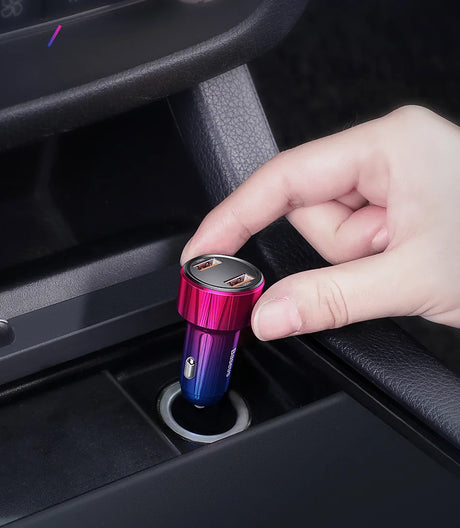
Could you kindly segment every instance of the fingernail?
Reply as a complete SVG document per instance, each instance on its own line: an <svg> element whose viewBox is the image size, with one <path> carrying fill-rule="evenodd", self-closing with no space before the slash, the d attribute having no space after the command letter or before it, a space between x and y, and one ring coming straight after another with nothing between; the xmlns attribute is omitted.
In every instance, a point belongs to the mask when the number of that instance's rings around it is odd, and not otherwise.
<svg viewBox="0 0 460 528"><path fill-rule="evenodd" d="M254 318L253 328L255 334L260 340L265 341L289 336L296 333L300 330L302 322L300 315L294 302L287 298L269 300L260 306L257 311Z"/></svg>
<svg viewBox="0 0 460 528"><path fill-rule="evenodd" d="M372 250L376 252L376 253L384 251L388 245L389 241L388 234L388 230L386 227L382 227L376 234L373 239L371 243Z"/></svg>

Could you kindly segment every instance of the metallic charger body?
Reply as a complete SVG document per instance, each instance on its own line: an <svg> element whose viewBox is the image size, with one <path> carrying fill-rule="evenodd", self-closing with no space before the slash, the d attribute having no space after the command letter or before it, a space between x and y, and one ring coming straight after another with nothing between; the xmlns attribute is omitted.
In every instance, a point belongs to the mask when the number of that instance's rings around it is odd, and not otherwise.
<svg viewBox="0 0 460 528"><path fill-rule="evenodd" d="M209 406L218 402L227 391L241 328L249 326L252 309L262 293L264 285L264 278L259 270L243 260L223 255L205 255L194 259L184 265L181 271L178 300L178 311L188 323L184 347L180 381L183 396L192 403L199 406ZM197 267L212 260L219 263L197 272ZM232 279L240 277L240 281L231 287Z"/></svg>

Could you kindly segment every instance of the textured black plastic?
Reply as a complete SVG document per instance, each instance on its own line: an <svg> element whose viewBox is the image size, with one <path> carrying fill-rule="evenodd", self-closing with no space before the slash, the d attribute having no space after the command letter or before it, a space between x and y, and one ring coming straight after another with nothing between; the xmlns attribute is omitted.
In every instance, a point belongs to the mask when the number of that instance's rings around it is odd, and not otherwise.
<svg viewBox="0 0 460 528"><path fill-rule="evenodd" d="M248 176L279 151L271 132L252 80L246 65L235 69L170 98L170 103L183 139L201 175L202 182L214 206L221 201L240 185Z"/></svg>
<svg viewBox="0 0 460 528"><path fill-rule="evenodd" d="M343 394L338 394L208 447L202 448L120 481L13 524L14 528L71 528L108 526L115 528L128 526L174 528L187 524L204 528L227 527L288 528L322 527L386 528L390 526L428 528L439 526L446 528L458 528L458 501L460 482L361 406Z"/></svg>
<svg viewBox="0 0 460 528"><path fill-rule="evenodd" d="M0 453L2 461L0 473L0 526L7 523L147 468L178 455L178 451L156 427L139 413L108 375L100 374L23 397L18 401L3 406L0 410Z"/></svg>
<svg viewBox="0 0 460 528"><path fill-rule="evenodd" d="M54 23L24 36L20 34L7 42L0 41L0 68L6 69L0 76L10 81L2 84L0 106L0 150L61 130L65 130L127 110L186 88L254 58L277 43L291 29L305 7L307 0L290 0L286 3L275 0L225 0L202 6L186 6L176 2L161 2L159 11L150 13L152 2L137 4L96 17L88 17L67 22L52 48L47 48L47 43L55 27ZM227 13L214 20L209 16L200 16L200 9L207 13L226 9ZM175 16L182 12L182 26L176 25Z"/></svg>
<svg viewBox="0 0 460 528"><path fill-rule="evenodd" d="M257 168L278 152L247 68L242 67L196 87L170 100L182 135L201 174L211 201L216 205L248 177ZM407 334L390 321L373 321L319 334L315 337L331 351L357 370L427 425L460 449L460 378L441 364ZM296 272L322 266L327 264L284 219L275 223L253 239L251 260L261 268L269 283Z"/></svg>

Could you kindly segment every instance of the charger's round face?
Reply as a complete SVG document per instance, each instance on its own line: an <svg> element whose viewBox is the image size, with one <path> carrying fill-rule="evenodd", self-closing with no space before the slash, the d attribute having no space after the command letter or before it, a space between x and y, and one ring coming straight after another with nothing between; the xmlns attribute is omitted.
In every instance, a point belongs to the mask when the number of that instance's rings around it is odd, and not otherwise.
<svg viewBox="0 0 460 528"><path fill-rule="evenodd" d="M255 266L241 259L229 256L209 254L194 258L186 263L183 268L185 276L201 286L214 290L226 292L245 292L253 290L262 284L263 280L263 275Z"/></svg>

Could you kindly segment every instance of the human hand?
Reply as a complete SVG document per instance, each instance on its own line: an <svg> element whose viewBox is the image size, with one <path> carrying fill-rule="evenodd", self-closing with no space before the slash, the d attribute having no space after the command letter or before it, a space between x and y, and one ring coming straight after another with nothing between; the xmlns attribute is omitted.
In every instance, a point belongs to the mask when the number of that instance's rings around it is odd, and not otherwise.
<svg viewBox="0 0 460 528"><path fill-rule="evenodd" d="M182 263L197 255L208 253L234 254L251 236L284 215L321 255L334 265L327 268L302 272L285 278L266 291L253 309L252 326L257 338L267 340L343 326L358 321L389 316L418 315L435 322L460 327L460 128L424 108L410 106L402 108L384 117L279 154L258 170L232 194L208 214L184 249L181 259Z"/></svg>

